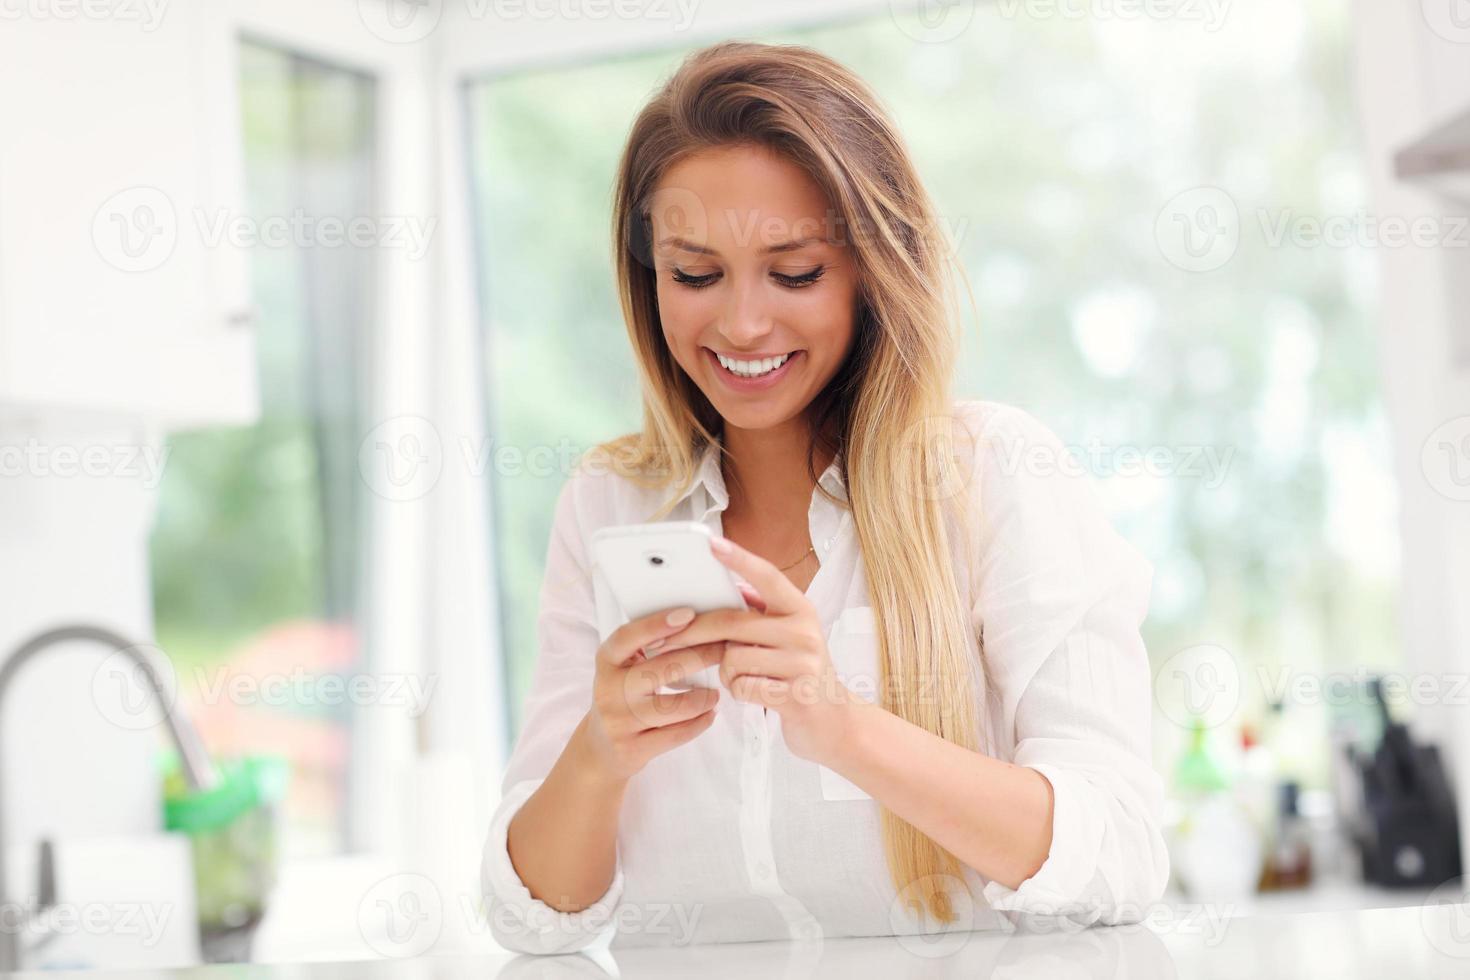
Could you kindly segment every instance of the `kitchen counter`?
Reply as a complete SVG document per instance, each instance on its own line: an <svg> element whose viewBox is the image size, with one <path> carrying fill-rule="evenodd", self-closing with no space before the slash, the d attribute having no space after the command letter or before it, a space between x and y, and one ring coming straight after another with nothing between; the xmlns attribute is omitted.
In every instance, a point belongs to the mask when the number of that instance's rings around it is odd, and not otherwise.
<svg viewBox="0 0 1470 980"><path fill-rule="evenodd" d="M337 963L224 965L153 971L57 971L8 974L13 977L149 980L404 980L439 978L510 980L514 978L699 978L705 980L764 978L873 977L1138 978L1293 978L1462 978L1470 975L1470 904L1368 910L1236 917L1207 906L1160 906L1145 924L1080 930L1051 923L1009 933L983 932L937 934L927 937L833 939L815 943L780 942L635 949L542 957L512 955L436 956Z"/></svg>

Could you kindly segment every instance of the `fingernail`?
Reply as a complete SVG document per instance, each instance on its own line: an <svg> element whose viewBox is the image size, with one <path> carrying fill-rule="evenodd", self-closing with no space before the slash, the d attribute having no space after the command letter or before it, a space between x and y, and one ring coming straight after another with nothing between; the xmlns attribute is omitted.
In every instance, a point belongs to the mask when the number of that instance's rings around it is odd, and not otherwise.
<svg viewBox="0 0 1470 980"><path fill-rule="evenodd" d="M731 544L726 538L717 536L712 539L711 543L714 550L719 553L724 554L729 554L733 551Z"/></svg>
<svg viewBox="0 0 1470 980"><path fill-rule="evenodd" d="M690 607L682 607L669 613L666 620L669 626L682 626L688 624L695 616L695 610Z"/></svg>
<svg viewBox="0 0 1470 980"><path fill-rule="evenodd" d="M660 648L665 642L665 638L659 638L645 645L643 649L646 651L651 651Z"/></svg>

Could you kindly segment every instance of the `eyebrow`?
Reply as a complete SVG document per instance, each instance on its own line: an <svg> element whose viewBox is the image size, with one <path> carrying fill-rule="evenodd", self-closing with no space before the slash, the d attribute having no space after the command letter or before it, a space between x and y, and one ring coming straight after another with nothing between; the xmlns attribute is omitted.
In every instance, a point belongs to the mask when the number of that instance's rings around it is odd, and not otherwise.
<svg viewBox="0 0 1470 980"><path fill-rule="evenodd" d="M760 254L771 254L795 251L808 245L823 242L821 236L809 236L805 238L776 244L762 249ZM691 242L678 236L669 236L657 242L659 247L673 245L688 251L718 257L719 253L714 249Z"/></svg>

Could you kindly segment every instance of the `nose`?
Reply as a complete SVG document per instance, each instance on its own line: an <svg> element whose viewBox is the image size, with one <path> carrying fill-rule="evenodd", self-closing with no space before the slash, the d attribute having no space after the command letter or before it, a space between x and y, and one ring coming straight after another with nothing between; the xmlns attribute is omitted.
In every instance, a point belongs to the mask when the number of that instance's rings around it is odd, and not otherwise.
<svg viewBox="0 0 1470 980"><path fill-rule="evenodd" d="M728 340L731 347L737 349L758 348L774 327L774 319L766 301L760 281L747 281L736 285L728 291L726 305L721 314L720 333Z"/></svg>

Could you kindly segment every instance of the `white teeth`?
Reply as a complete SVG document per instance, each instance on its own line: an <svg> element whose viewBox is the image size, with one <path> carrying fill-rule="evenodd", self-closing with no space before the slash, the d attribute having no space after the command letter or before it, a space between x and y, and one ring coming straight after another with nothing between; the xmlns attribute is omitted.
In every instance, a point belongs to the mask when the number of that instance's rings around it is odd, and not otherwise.
<svg viewBox="0 0 1470 980"><path fill-rule="evenodd" d="M717 354L720 364L728 370L743 377L759 377L783 365L792 355L788 353L776 357L753 361L739 361Z"/></svg>

